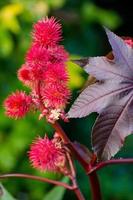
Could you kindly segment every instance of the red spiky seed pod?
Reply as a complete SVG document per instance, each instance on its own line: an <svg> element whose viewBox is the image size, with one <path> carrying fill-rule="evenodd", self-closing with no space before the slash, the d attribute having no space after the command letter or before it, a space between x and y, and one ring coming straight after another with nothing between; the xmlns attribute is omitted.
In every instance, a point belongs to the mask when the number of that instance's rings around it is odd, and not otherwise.
<svg viewBox="0 0 133 200"><path fill-rule="evenodd" d="M61 26L55 18L53 17L49 18L47 17L43 19L38 21L33 27L32 38L33 38L33 42L39 44L43 45L44 46L50 45L54 45L58 43L62 38L61 33Z"/></svg>
<svg viewBox="0 0 133 200"><path fill-rule="evenodd" d="M61 145L57 144L56 143L53 139L50 140L46 135L44 138L38 137L32 144L30 148L29 154L29 158L31 163L33 167L42 171L51 171L60 172L61 169L65 167L66 159L66 157L61 147Z"/></svg>
<svg viewBox="0 0 133 200"><path fill-rule="evenodd" d="M5 111L6 115L12 118L15 118L16 119L24 117L29 110L32 103L32 101L31 97L25 94L25 92L19 91L15 91L17 92L13 93L7 97L7 98L4 102Z"/></svg>

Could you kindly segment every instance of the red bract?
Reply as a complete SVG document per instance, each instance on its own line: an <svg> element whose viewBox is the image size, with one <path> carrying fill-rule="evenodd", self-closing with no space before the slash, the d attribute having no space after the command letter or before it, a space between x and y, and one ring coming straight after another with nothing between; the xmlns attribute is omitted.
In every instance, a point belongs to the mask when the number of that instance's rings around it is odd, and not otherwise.
<svg viewBox="0 0 133 200"><path fill-rule="evenodd" d="M53 141L55 140L51 140L46 136L43 138L39 137L35 140L31 146L29 153L29 158L31 162L33 167L42 171L47 171L45 170L51 171L55 171L59 172L61 168L62 168L65 166L66 158L64 153L61 148L61 145L58 144Z"/></svg>
<svg viewBox="0 0 133 200"><path fill-rule="evenodd" d="M31 103L32 103L31 97L25 94L25 92L16 91L16 93L14 93L7 97L7 98L4 103L5 109L7 111L5 111L8 116L12 118L16 118L15 119L24 117L27 112L29 111Z"/></svg>
<svg viewBox="0 0 133 200"><path fill-rule="evenodd" d="M47 17L43 19L38 21L33 27L32 37L34 42L38 44L46 46L49 45L54 45L56 44L62 39L61 34L61 26L56 20L54 17L51 17L49 20Z"/></svg>

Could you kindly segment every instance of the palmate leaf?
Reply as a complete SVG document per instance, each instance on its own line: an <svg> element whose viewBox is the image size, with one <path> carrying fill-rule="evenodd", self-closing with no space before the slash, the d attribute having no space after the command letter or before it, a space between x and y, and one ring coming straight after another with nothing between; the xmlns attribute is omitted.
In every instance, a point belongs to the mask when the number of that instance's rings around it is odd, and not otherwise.
<svg viewBox="0 0 133 200"><path fill-rule="evenodd" d="M110 43L112 47L114 59L111 60L106 57L96 57L88 59L88 63L84 67L85 71L94 76L100 81L86 88L79 96L72 106L68 114L69 118L74 118L83 117L88 115L93 112L98 112L99 116L96 121L92 133L92 142L93 148L99 160L105 160L109 159L117 153L120 149L123 144L125 137L133 132L133 48L126 44L125 41L107 29L105 29Z"/></svg>

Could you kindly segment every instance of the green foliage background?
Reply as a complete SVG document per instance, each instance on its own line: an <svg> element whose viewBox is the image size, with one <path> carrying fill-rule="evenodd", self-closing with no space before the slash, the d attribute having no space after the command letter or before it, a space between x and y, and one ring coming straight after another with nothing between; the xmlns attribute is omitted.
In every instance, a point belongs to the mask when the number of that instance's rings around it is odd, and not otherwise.
<svg viewBox="0 0 133 200"><path fill-rule="evenodd" d="M93 56L106 54L109 50L109 48L105 34L103 31L102 25L106 26L119 34L124 35L132 34L130 27L131 17L128 25L126 16L121 11L122 7L118 7L118 1L108 0L108 4L103 0L100 5L98 1L76 0L4 0L0 0L0 174L16 172L19 173L29 173L55 179L62 179L61 175L50 173L41 173L31 167L28 160L27 153L32 140L38 135L44 135L44 133L52 134L53 130L50 125L43 121L38 121L38 114L30 114L25 118L21 120L15 121L7 118L4 114L3 105L2 107L3 101L9 93L18 89L23 89L28 91L17 79L17 71L24 61L24 55L30 43L30 32L33 24L39 19L43 17L52 15L60 19L63 26L63 34L64 38L63 43L73 58L79 58L83 56ZM101 170L99 174L103 195L105 200L133 200L133 186L132 182L133 178L133 167L128 165L122 166L111 166ZM31 181L23 179L10 179L2 182L6 189L18 200L62 200L75 199L75 197L72 193L52 186L48 184L43 184L39 182ZM86 145L91 149L90 135L92 126L96 117L94 114L83 119L72 119L69 124L62 124L62 125L72 140L76 140ZM70 62L68 64L68 70L70 74L70 86L73 91L73 101L79 93L87 78L87 76L81 68ZM90 199L90 191L88 181L82 168L76 163L78 170L78 180L82 190L86 197L86 199ZM125 146L117 156L118 157L133 157L132 148L133 138L131 135L126 141ZM6 198L0 197L0 199L8 200L6 195ZM124 4L120 6L125 6Z"/></svg>

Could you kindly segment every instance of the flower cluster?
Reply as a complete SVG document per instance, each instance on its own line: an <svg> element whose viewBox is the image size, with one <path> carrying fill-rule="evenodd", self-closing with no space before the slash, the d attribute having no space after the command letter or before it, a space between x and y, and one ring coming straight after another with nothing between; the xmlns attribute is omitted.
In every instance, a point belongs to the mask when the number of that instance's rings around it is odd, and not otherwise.
<svg viewBox="0 0 133 200"><path fill-rule="evenodd" d="M66 163L66 156L64 152L60 141L55 140L54 138L50 140L45 134L45 136L44 138L38 137L32 144L29 153L29 158L31 163L33 167L42 171L50 171L61 172L66 171L65 167Z"/></svg>
<svg viewBox="0 0 133 200"><path fill-rule="evenodd" d="M32 37L32 41L31 45L26 54L25 58L25 62L18 71L18 77L20 81L31 89L30 99L31 99L30 103L28 102L26 94L22 95L22 92L10 95L5 102L6 114L12 117L18 118L24 116L27 112L29 110L30 104L33 104L32 108L38 109L41 111L40 118L46 116L47 120L53 123L61 117L64 120L66 120L64 110L67 103L70 97L70 91L68 87L68 76L66 68L66 63L68 59L68 54L62 45L58 44L62 38L61 33L61 26L52 16L50 19L46 18L39 21L33 26Z"/></svg>

